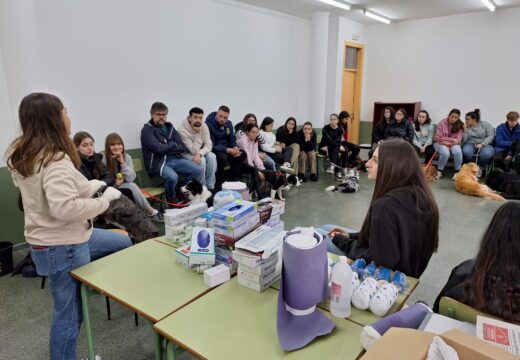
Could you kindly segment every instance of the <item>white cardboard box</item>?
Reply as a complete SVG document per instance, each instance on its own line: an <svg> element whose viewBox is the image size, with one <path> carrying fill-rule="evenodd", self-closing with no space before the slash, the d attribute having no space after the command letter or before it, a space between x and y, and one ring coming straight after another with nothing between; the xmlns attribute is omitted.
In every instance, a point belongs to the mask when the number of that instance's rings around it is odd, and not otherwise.
<svg viewBox="0 0 520 360"><path fill-rule="evenodd" d="M241 285L256 291L261 292L272 285L277 281L280 279L280 273L274 273L270 278L266 280L259 283L250 281L240 276L240 274L236 277L238 277L238 283Z"/></svg>
<svg viewBox="0 0 520 360"><path fill-rule="evenodd" d="M190 246L188 245L183 247L175 249L175 261L180 264L184 266L185 268L189 268L190 266L189 262Z"/></svg>
<svg viewBox="0 0 520 360"><path fill-rule="evenodd" d="M243 250L237 249L233 251L233 259L239 263L239 267L242 263L243 264L251 268L253 268L261 266L267 262L274 261L269 259L272 257L279 258L277 253L266 259L262 259L260 255L245 251Z"/></svg>
<svg viewBox="0 0 520 360"><path fill-rule="evenodd" d="M165 210L164 217L164 221L166 225L173 226L181 224L197 218L198 217L208 212L208 207L206 202L195 202L188 206L183 208L173 209L169 209Z"/></svg>
<svg viewBox="0 0 520 360"><path fill-rule="evenodd" d="M264 275L265 273L277 268L278 264L279 257L275 255L273 255L264 261L264 262L257 266L253 267L248 266L242 263L239 264L239 267L243 270L256 275Z"/></svg>
<svg viewBox="0 0 520 360"><path fill-rule="evenodd" d="M244 236L257 227L260 223L259 216L257 212L252 213L252 215L238 222L236 226L225 225L220 222L214 222L213 226L216 234L219 234L228 237L232 239L237 240Z"/></svg>
<svg viewBox="0 0 520 360"><path fill-rule="evenodd" d="M208 228L194 227L190 246L189 265L191 266L196 264L213 265L215 261L215 250L214 233L213 229Z"/></svg>
<svg viewBox="0 0 520 360"><path fill-rule="evenodd" d="M204 271L204 281L208 286L213 287L223 283L230 280L230 269L224 265L220 265L213 267Z"/></svg>
<svg viewBox="0 0 520 360"><path fill-rule="evenodd" d="M261 284L261 283L269 281L277 272L277 268L276 263L272 263L270 267L267 268L263 274L258 274L246 271L245 267L241 266L238 269L238 276L239 276L245 280L251 281L252 282Z"/></svg>

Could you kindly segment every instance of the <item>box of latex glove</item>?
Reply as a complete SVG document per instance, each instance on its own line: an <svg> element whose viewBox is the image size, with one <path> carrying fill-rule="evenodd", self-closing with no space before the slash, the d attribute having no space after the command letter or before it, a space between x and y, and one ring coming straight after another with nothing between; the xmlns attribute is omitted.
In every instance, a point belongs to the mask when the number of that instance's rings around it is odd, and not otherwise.
<svg viewBox="0 0 520 360"><path fill-rule="evenodd" d="M206 202L195 202L186 207L165 210L164 219L165 225L174 226L191 221L208 212L208 207Z"/></svg>
<svg viewBox="0 0 520 360"><path fill-rule="evenodd" d="M229 226L234 227L238 225L241 220L252 215L252 213L257 213L257 204L253 202L242 200L236 200L227 204L223 207L214 211L212 217L213 215L213 222L216 227L218 225L227 227Z"/></svg>
<svg viewBox="0 0 520 360"><path fill-rule="evenodd" d="M193 230L190 247L189 262L190 267L197 264L212 265L215 263L215 250L214 233L213 229L207 228L198 227L194 227Z"/></svg>
<svg viewBox="0 0 520 360"><path fill-rule="evenodd" d="M391 328L369 349L361 359L364 360L424 360L428 358L428 352L431 346L433 351L436 351L436 357L432 357L432 359L456 359L453 355L454 350L459 360L494 360L498 359L509 360L518 359L514 355L485 342L458 329L454 329L439 335L432 333L413 329L399 328ZM444 357L438 354L447 354Z"/></svg>
<svg viewBox="0 0 520 360"><path fill-rule="evenodd" d="M214 230L217 235L221 235L224 240L230 239L236 241L256 228L260 225L259 216L257 212L252 212L251 215L239 220L235 226L226 226L219 222L214 222ZM221 241L220 244L218 238L216 242L220 245L228 245L228 241Z"/></svg>

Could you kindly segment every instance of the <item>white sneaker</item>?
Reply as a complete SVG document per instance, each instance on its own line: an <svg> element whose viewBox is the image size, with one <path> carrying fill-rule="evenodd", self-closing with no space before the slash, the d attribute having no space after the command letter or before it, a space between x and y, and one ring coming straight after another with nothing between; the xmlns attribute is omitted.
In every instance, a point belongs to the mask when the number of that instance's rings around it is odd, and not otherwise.
<svg viewBox="0 0 520 360"><path fill-rule="evenodd" d="M480 166L478 170L476 177L477 175L477 178L481 178L483 173L482 169Z"/></svg>
<svg viewBox="0 0 520 360"><path fill-rule="evenodd" d="M287 173L294 174L294 170L291 167L290 163L287 162L280 166L280 170Z"/></svg>
<svg viewBox="0 0 520 360"><path fill-rule="evenodd" d="M328 173L334 174L334 166L331 165L326 171Z"/></svg>
<svg viewBox="0 0 520 360"><path fill-rule="evenodd" d="M435 177L437 179L438 179L442 178L443 175L441 171L437 171L437 173Z"/></svg>
<svg viewBox="0 0 520 360"><path fill-rule="evenodd" d="M452 179L454 181L455 181L458 173L457 171L453 176Z"/></svg>

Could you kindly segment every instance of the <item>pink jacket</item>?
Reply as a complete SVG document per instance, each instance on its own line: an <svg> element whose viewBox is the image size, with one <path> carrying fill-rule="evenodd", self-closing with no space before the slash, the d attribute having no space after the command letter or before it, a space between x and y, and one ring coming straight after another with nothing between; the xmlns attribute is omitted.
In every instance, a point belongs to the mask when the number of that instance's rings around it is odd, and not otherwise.
<svg viewBox="0 0 520 360"><path fill-rule="evenodd" d="M247 165L258 168L260 170L265 170L265 168L262 160L260 159L258 151L258 143L249 139L248 136L241 136L237 141L237 146L241 149L246 153L247 157Z"/></svg>
<svg viewBox="0 0 520 360"><path fill-rule="evenodd" d="M461 144L462 139L463 135L463 129L456 133L451 134L451 127L447 118L442 119L437 126L437 128L435 137L435 141L440 143L443 142L447 142L451 144Z"/></svg>

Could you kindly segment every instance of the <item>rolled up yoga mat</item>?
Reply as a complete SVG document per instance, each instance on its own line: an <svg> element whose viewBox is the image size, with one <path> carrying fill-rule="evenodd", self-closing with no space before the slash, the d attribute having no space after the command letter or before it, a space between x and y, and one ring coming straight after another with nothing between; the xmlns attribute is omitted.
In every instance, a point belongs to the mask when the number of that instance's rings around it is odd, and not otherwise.
<svg viewBox="0 0 520 360"><path fill-rule="evenodd" d="M329 334L335 328L335 324L320 311L316 309L316 305L329 297L328 275L327 243L320 234L312 228L297 228L287 233L283 243L283 260L281 281L277 308L277 327L278 337L281 347L286 351L296 350L305 346L317 337Z"/></svg>
<svg viewBox="0 0 520 360"><path fill-rule="evenodd" d="M432 311L428 306L422 303L417 303L407 308L385 317L370 325L365 326L360 336L360 341L363 347L367 350L392 327L409 328L418 329L427 314L431 313Z"/></svg>

